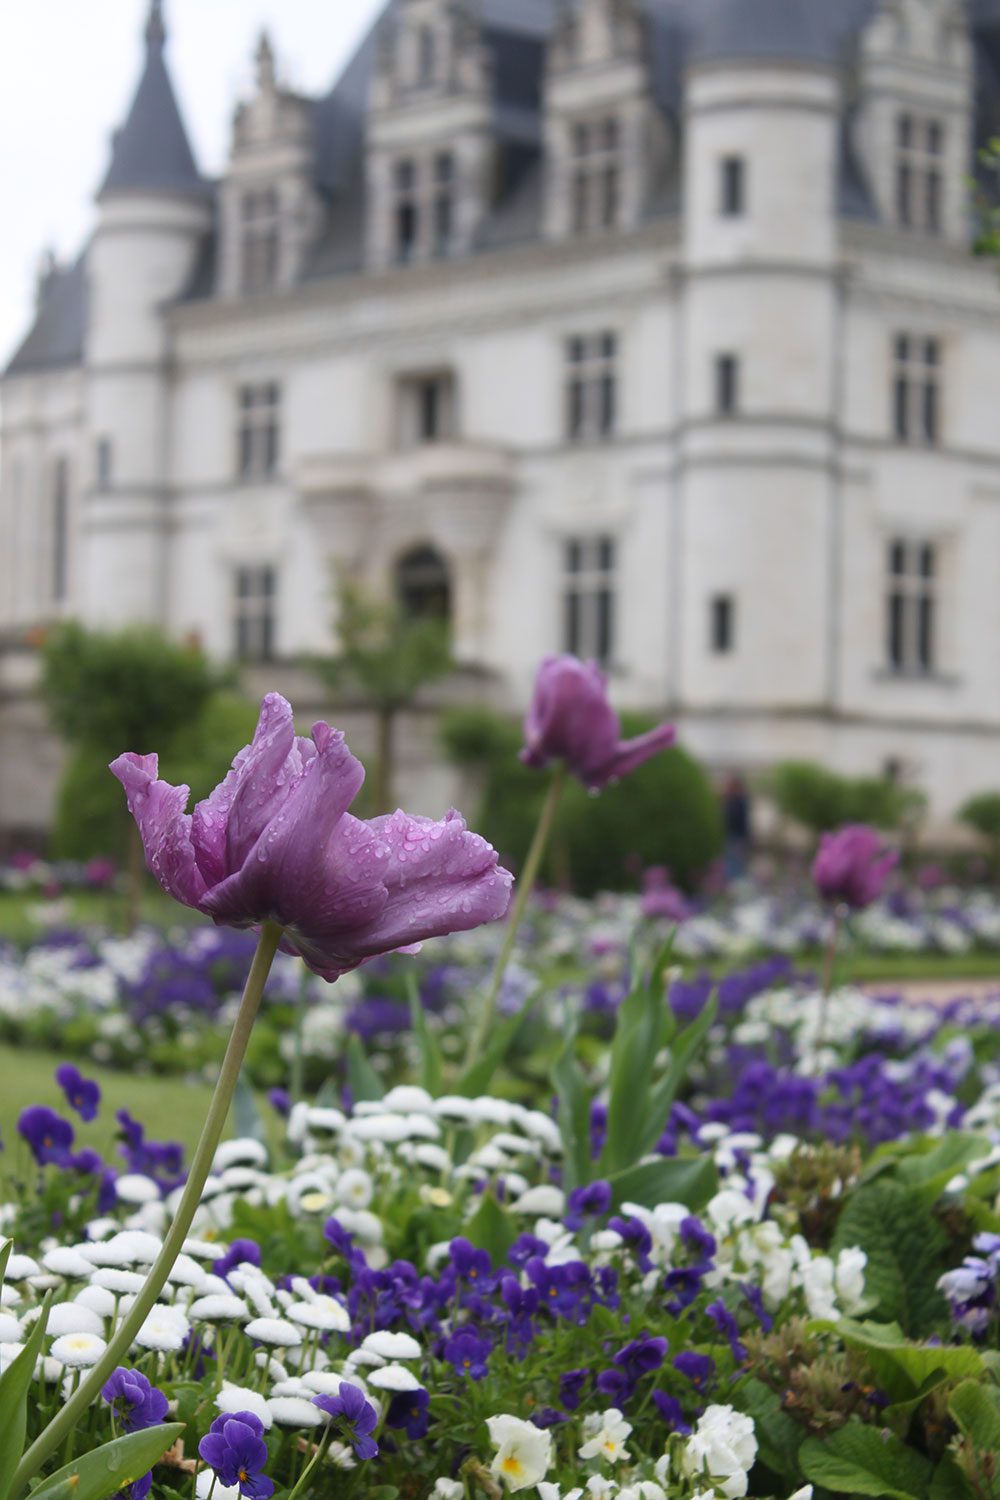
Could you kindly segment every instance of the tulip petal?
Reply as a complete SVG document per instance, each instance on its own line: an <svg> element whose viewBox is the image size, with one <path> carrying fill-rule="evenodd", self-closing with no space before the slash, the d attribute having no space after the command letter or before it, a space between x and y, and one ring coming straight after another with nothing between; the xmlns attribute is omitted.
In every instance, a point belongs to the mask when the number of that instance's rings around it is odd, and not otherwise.
<svg viewBox="0 0 1000 1500"><path fill-rule="evenodd" d="M590 788L598 789L629 774L654 755L668 748L674 743L676 735L673 726L665 723L633 739L619 743L610 758L601 765L589 770L583 779Z"/></svg>
<svg viewBox="0 0 1000 1500"><path fill-rule="evenodd" d="M291 705L280 694L270 693L263 699L258 724L251 744L237 756L232 769L214 796L220 794L213 810L224 811L227 797L228 803L225 819L226 851L226 873L231 874L240 869L265 829L289 797L291 788L302 769L301 756L297 748ZM224 791L231 778L231 790Z"/></svg>
<svg viewBox="0 0 1000 1500"><path fill-rule="evenodd" d="M186 905L197 906L205 890L205 882L195 860L191 839L192 817L185 812L189 796L189 788L183 785L175 787L157 778L158 758L156 754L144 755L129 752L119 756L109 767L125 789L129 808L139 828L149 869L168 893Z"/></svg>

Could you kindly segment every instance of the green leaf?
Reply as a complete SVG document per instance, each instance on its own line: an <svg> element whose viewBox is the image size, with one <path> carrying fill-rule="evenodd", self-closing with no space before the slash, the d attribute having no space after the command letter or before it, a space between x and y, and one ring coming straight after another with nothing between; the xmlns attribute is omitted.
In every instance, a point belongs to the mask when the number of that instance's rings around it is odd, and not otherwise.
<svg viewBox="0 0 1000 1500"><path fill-rule="evenodd" d="M897 1164L894 1175L909 1187L919 1190L919 1196L926 1207L932 1206L952 1178L963 1171L973 1160L983 1160L987 1153L982 1137L957 1132L946 1136L929 1151L905 1155Z"/></svg>
<svg viewBox="0 0 1000 1500"><path fill-rule="evenodd" d="M930 1216L920 1191L882 1177L857 1189L850 1197L838 1221L831 1248L834 1257L845 1247L858 1246L866 1252L865 1293L878 1299L874 1312L880 1321L897 1321L908 1336L919 1337L932 1333L947 1314L946 1302L937 1287L938 1278L947 1268L948 1239L939 1223Z"/></svg>
<svg viewBox="0 0 1000 1500"><path fill-rule="evenodd" d="M563 1146L564 1188L569 1192L588 1181L591 1173L590 1113L591 1095L575 1055L576 1031L573 1027L552 1069L552 1081L558 1095L559 1111L558 1117Z"/></svg>
<svg viewBox="0 0 1000 1500"><path fill-rule="evenodd" d="M642 1153L640 1147L656 1055L659 1017L651 988L638 981L619 1006L610 1062L606 1138L598 1169L601 1174L607 1175L633 1165Z"/></svg>
<svg viewBox="0 0 1000 1500"><path fill-rule="evenodd" d="M237 1080L232 1109L233 1125L236 1135L241 1138L247 1138L263 1142L266 1137L266 1132L256 1101L253 1090L242 1072Z"/></svg>
<svg viewBox="0 0 1000 1500"><path fill-rule="evenodd" d="M928 1493L928 1500L973 1500L973 1493L970 1483L951 1455L946 1453L934 1473Z"/></svg>
<svg viewBox="0 0 1000 1500"><path fill-rule="evenodd" d="M797 1455L802 1431L800 1425L782 1409L780 1397L760 1380L751 1378L740 1386L734 1398L738 1409L752 1418L758 1443L758 1459L770 1470L794 1485L800 1473Z"/></svg>
<svg viewBox="0 0 1000 1500"><path fill-rule="evenodd" d="M31 1491L29 1500L104 1500L133 1483L151 1469L185 1431L184 1423L174 1423L160 1426L120 1437L66 1465Z"/></svg>
<svg viewBox="0 0 1000 1500"><path fill-rule="evenodd" d="M963 1433L969 1437L977 1448L987 1451L1000 1451L1000 1392L994 1387L988 1387L971 1380L962 1383L952 1394L949 1403L949 1409Z"/></svg>
<svg viewBox="0 0 1000 1500"><path fill-rule="evenodd" d="M653 1149L665 1129L678 1089L683 1082L692 1058L702 1043L716 1017L718 1006L717 996L713 994L698 1016L674 1041L665 1075L652 1090L645 1111L645 1133L640 1137L639 1155L645 1154Z"/></svg>
<svg viewBox="0 0 1000 1500"><path fill-rule="evenodd" d="M984 1368L981 1354L970 1346L936 1346L907 1342L896 1324L887 1325L844 1319L833 1325L846 1346L863 1351L879 1387L887 1393L893 1403L908 1403L947 1380L955 1381L981 1374Z"/></svg>
<svg viewBox="0 0 1000 1500"><path fill-rule="evenodd" d="M517 1013L509 1017L493 1030L493 1038L481 1057L460 1077L455 1087L455 1093L463 1097L473 1097L486 1092L495 1072L512 1047L531 1009L531 999Z"/></svg>
<svg viewBox="0 0 1000 1500"><path fill-rule="evenodd" d="M417 1043L421 1062L420 1083L434 1098L442 1093L443 1063L438 1040L430 1028L425 1010L421 1002L415 979L411 979L408 987L411 1023Z"/></svg>
<svg viewBox="0 0 1000 1500"><path fill-rule="evenodd" d="M3 1239L0 1243L0 1289L2 1289L7 1266L13 1247L13 1241L9 1239Z"/></svg>
<svg viewBox="0 0 1000 1500"><path fill-rule="evenodd" d="M799 1463L807 1478L828 1490L852 1496L888 1497L892 1500L927 1500L932 1467L925 1458L904 1444L893 1434L852 1420L846 1426L822 1439L808 1438L799 1451Z"/></svg>
<svg viewBox="0 0 1000 1500"><path fill-rule="evenodd" d="M646 1207L654 1207L660 1203L677 1202L694 1209L702 1207L718 1190L718 1180L714 1162L709 1155L697 1157L676 1157L641 1163L610 1176L609 1181L612 1191L612 1207L617 1210L626 1202L633 1202Z"/></svg>
<svg viewBox="0 0 1000 1500"><path fill-rule="evenodd" d="M359 1038L353 1033L348 1043L346 1051L347 1078L355 1101L371 1102L381 1100L385 1092L381 1081L368 1061Z"/></svg>
<svg viewBox="0 0 1000 1500"><path fill-rule="evenodd" d="M510 1215L501 1207L492 1193L487 1192L483 1196L475 1214L465 1227L465 1235L473 1245L488 1252L495 1267L500 1266L506 1258L507 1253L517 1237L518 1229Z"/></svg>
<svg viewBox="0 0 1000 1500"><path fill-rule="evenodd" d="M24 1347L0 1377L0 1500L7 1500L12 1478L23 1454L27 1427L27 1399L45 1334L51 1302L51 1292L47 1297L26 1341Z"/></svg>

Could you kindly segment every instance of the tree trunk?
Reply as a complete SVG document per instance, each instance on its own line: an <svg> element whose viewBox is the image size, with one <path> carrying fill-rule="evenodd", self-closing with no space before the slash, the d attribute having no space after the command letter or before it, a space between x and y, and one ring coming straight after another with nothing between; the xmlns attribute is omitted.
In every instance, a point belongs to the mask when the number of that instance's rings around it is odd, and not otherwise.
<svg viewBox="0 0 1000 1500"><path fill-rule="evenodd" d="M391 709L378 709L376 716L376 762L374 780L375 815L394 812L394 745L395 711Z"/></svg>

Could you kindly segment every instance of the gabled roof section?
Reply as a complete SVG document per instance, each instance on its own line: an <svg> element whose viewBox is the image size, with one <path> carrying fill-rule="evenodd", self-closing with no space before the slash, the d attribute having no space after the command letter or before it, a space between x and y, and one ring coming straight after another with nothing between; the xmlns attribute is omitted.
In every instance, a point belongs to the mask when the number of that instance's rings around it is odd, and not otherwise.
<svg viewBox="0 0 1000 1500"><path fill-rule="evenodd" d="M10 376L81 364L83 360L87 309L86 256L85 251L72 266L52 270L42 282L34 325L9 362L4 374Z"/></svg>
<svg viewBox="0 0 1000 1500"><path fill-rule="evenodd" d="M115 193L140 191L202 197L211 193L211 186L202 177L197 167L164 58L165 34L160 0L152 0L146 31L146 53L144 69L128 116L113 138L111 163L97 197L102 198Z"/></svg>

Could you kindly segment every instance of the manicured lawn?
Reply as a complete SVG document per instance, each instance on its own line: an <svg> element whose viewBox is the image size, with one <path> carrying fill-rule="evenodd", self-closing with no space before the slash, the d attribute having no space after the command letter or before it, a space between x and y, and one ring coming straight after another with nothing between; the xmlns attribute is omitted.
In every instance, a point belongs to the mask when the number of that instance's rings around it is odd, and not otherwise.
<svg viewBox="0 0 1000 1500"><path fill-rule="evenodd" d="M838 959L836 977L838 982L901 981L930 980L959 983L964 979L995 979L1000 990L1000 953L972 952L964 954L844 954ZM708 972L718 977L746 969L755 959L750 955L736 960L685 960L683 966L688 973ZM821 973L824 957L820 950L802 952L790 956L797 971ZM762 953L757 956L762 959L767 956Z"/></svg>
<svg viewBox="0 0 1000 1500"><path fill-rule="evenodd" d="M115 1132L114 1111L124 1107L145 1124L149 1138L177 1140L190 1147L195 1143L207 1109L210 1091L206 1086L184 1080L142 1076L94 1067L86 1063L79 1065L86 1076L97 1079L104 1093L99 1119L89 1126L76 1121L78 1142L107 1152ZM16 1121L23 1107L40 1102L62 1111L65 1105L62 1094L52 1076L61 1059L59 1054L17 1049L0 1044L0 1136L9 1152L15 1142Z"/></svg>
<svg viewBox="0 0 1000 1500"><path fill-rule="evenodd" d="M0 892L0 942L6 940L21 944L37 937L49 926L78 928L89 924L112 930L121 930L123 909L120 895L104 891L77 891L59 897L56 912L65 913L38 920L47 907L52 913L53 903L42 899L37 893ZM143 892L142 920L160 927L187 925L205 921L196 913L190 911L168 897L151 881L147 881Z"/></svg>

